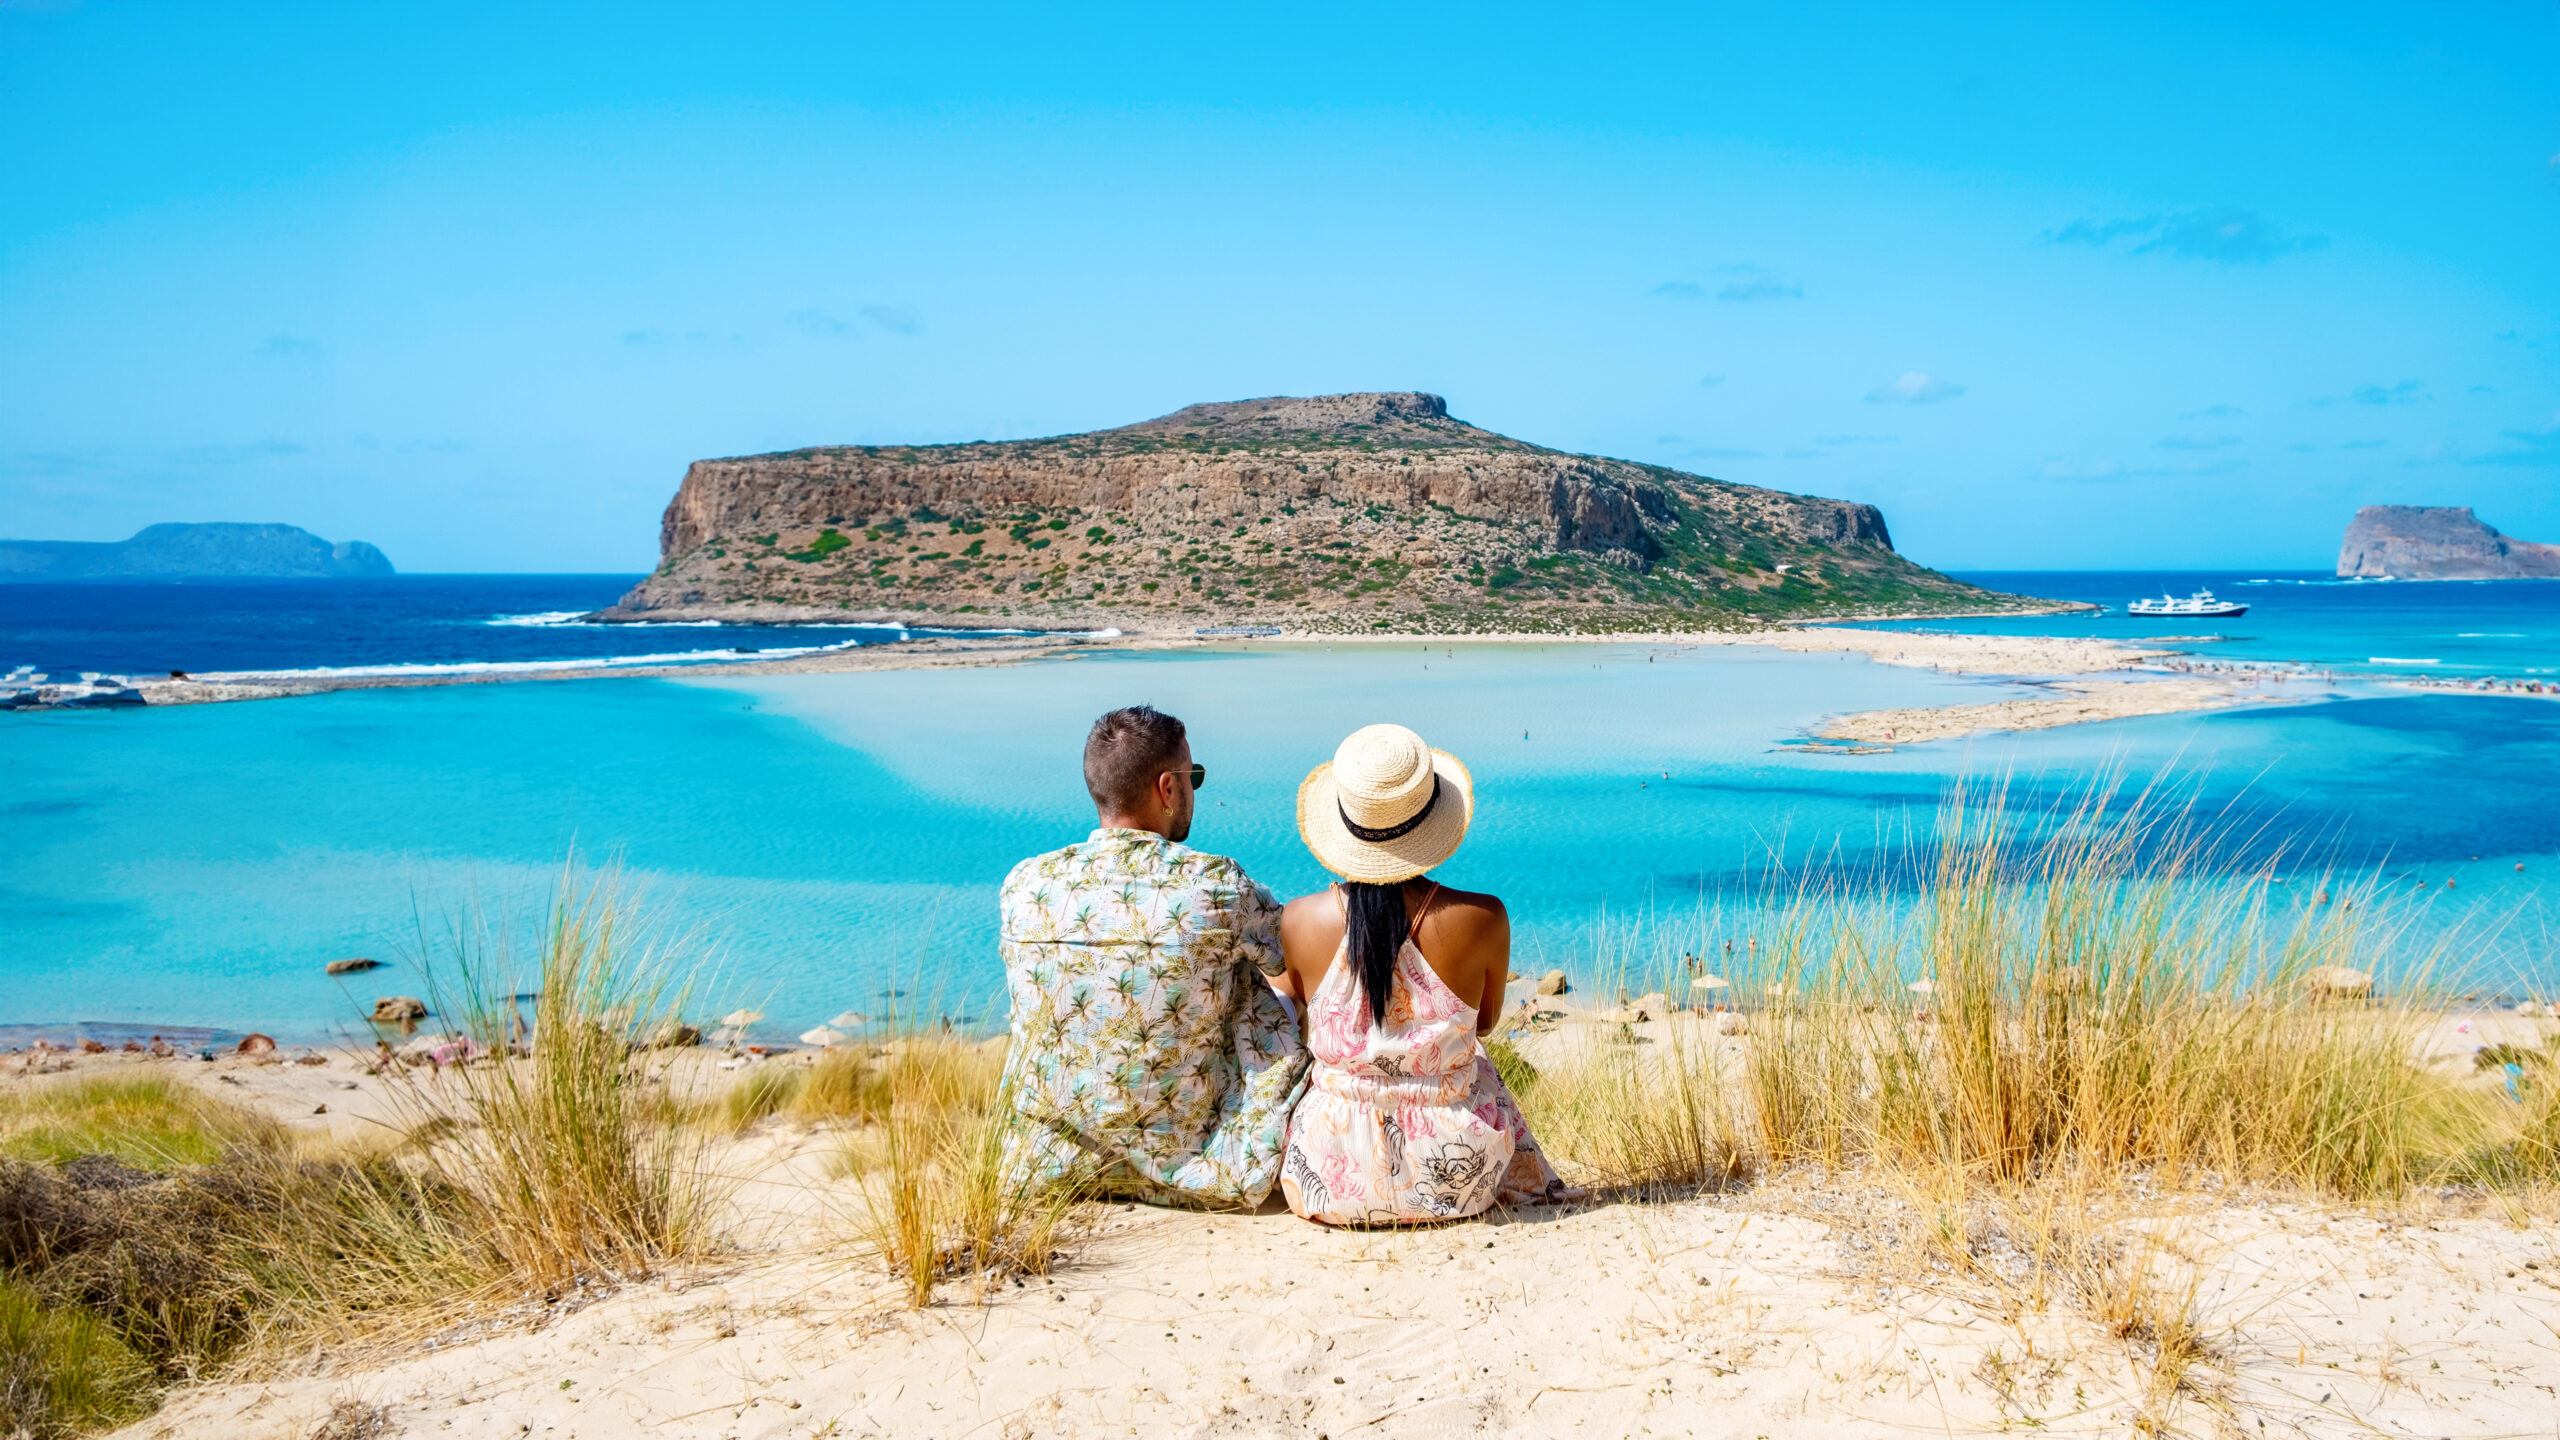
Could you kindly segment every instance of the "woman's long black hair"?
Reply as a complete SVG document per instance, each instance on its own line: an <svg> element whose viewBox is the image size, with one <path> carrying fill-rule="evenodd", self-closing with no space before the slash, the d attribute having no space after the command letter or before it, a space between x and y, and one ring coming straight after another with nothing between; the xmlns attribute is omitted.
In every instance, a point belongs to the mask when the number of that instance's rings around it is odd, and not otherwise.
<svg viewBox="0 0 2560 1440"><path fill-rule="evenodd" d="M1373 884L1345 881L1348 956L1376 1026L1383 1027L1390 1004L1398 956L1410 929L1402 884Z"/></svg>

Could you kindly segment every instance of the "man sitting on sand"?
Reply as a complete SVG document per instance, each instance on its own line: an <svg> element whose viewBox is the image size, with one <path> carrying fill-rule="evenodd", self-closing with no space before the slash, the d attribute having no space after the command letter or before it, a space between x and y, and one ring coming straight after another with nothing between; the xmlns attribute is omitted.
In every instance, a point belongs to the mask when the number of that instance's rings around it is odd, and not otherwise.
<svg viewBox="0 0 2560 1440"><path fill-rule="evenodd" d="M1290 1112L1304 1085L1308 1059L1294 1019L1265 978L1283 973L1277 902L1233 861L1184 846L1205 768L1194 763L1182 721L1140 705L1103 715L1087 736L1083 769L1100 825L1085 841L1017 864L1001 889L1001 946L1011 1000L1010 1094L1021 1121L1007 1141L1007 1174L1018 1180L1096 1184L1106 1193L1170 1203L1251 1208L1263 1203L1277 1180Z"/></svg>

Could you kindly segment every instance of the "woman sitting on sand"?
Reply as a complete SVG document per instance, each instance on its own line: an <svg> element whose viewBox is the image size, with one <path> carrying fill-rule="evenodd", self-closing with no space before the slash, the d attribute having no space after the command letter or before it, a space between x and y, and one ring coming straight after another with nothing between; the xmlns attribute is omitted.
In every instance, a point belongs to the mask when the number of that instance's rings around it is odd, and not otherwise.
<svg viewBox="0 0 2560 1440"><path fill-rule="evenodd" d="M1372 725L1354 733L1302 783L1298 803L1300 833L1318 860L1346 882L1289 903L1280 920L1288 986L1305 1013L1313 1070L1289 1126L1280 1184L1293 1212L1320 1223L1370 1225L1430 1222L1478 1214L1495 1204L1549 1203L1587 1196L1564 1183L1541 1154L1514 1100L1477 1042L1499 1020L1508 971L1509 919L1497 897L1447 889L1424 876L1458 848L1472 816L1472 779L1461 764L1400 725Z"/></svg>

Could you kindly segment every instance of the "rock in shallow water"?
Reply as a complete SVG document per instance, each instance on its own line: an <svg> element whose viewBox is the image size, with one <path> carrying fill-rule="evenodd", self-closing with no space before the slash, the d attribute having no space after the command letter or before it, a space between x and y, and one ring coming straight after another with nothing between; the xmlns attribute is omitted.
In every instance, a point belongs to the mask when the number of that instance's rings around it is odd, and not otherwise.
<svg viewBox="0 0 2560 1440"><path fill-rule="evenodd" d="M2369 999L2373 992L2373 977L2368 973L2337 965L2324 965L2313 968L2305 974L2303 983L2315 1000Z"/></svg>

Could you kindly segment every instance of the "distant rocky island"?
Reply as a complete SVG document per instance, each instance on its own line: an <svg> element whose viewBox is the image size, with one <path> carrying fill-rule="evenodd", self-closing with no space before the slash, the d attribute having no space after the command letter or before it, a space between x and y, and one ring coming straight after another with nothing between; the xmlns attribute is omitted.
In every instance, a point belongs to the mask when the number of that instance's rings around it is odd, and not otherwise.
<svg viewBox="0 0 2560 1440"><path fill-rule="evenodd" d="M234 523L165 523L148 526L127 540L115 542L0 540L0 583L105 579L162 580L222 578L347 578L389 576L396 571L382 551L363 541L331 542L295 525Z"/></svg>
<svg viewBox="0 0 2560 1440"><path fill-rule="evenodd" d="M2560 578L2560 545L2511 539L2477 518L2470 507L2367 506L2360 509L2346 530L2336 568L2338 577L2459 580L2517 578Z"/></svg>
<svg viewBox="0 0 2560 1440"><path fill-rule="evenodd" d="M1295 630L1429 632L1700 630L1803 617L2061 609L1967 585L1899 556L1875 506L1753 488L1658 466L1540 448L1451 418L1441 397L1418 393L1366 393L1202 404L1119 429L1027 441L817 448L692 463L663 518L661 566L599 619L853 620L980 627L1271 625Z"/></svg>

